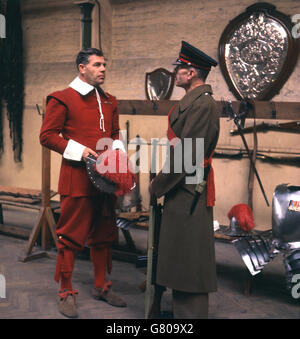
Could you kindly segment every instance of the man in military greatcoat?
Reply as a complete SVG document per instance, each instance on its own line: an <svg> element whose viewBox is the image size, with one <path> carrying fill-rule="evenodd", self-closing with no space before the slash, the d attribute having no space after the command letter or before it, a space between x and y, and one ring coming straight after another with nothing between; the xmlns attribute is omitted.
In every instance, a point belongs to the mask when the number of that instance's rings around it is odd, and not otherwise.
<svg viewBox="0 0 300 339"><path fill-rule="evenodd" d="M152 181L149 187L150 193L158 197L165 197L160 231L156 280L157 284L172 289L173 301L173 312L175 318L206 318L208 314L208 294L217 290L213 219L213 208L215 200L214 174L212 164L212 155L217 143L219 134L219 120L211 86L205 83L208 74L212 66L216 66L217 62L207 55L183 40L179 56L175 64L176 85L185 89L186 93L175 108L170 111L168 118L168 136L169 140L176 138L183 146L186 139L192 140L190 151L183 154L182 159L190 155L194 165L197 151L196 140L200 138L204 139L204 158L202 176L199 181L204 189L200 196L196 193L197 181L190 180L196 173L187 173L183 164L181 173L175 170L176 150L176 143L171 147L167 159L169 168L169 172L162 170Z"/></svg>

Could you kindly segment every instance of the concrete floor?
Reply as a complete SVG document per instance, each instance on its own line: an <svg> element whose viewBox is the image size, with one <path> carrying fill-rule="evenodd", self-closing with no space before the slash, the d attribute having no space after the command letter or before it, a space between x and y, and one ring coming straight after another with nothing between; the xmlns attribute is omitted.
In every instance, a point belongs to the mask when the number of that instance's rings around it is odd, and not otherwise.
<svg viewBox="0 0 300 339"><path fill-rule="evenodd" d="M248 297L244 295L245 282L249 275L242 260L235 249L231 244L216 242L216 250L218 281L218 292L210 294L209 318L214 319L300 319L300 300L295 300L285 291L285 274L281 256L276 257L274 261L268 264L260 274L254 280L252 294ZM56 303L57 285L53 279L56 261L46 258L24 263L18 262L18 258L28 241L0 234L0 272L6 279L6 298L0 298L0 319L30 318L65 318L58 312ZM73 287L79 290L78 303L79 318L84 319L90 318L105 319L144 319L144 294L139 288L145 279L145 269L138 268L131 263L114 260L111 278L115 291L127 301L128 307L122 309L110 306L103 302L92 299L90 293L93 283L93 276L92 265L90 261L77 259L73 275ZM11 209L4 209L4 223L16 225L22 221L22 227L32 227L38 214L27 211L22 212ZM147 231L139 229L131 229L131 235L136 245L142 252L146 252L147 240ZM162 304L162 310L166 313L172 313L171 291L167 290L163 297ZM125 242L120 231L120 243Z"/></svg>

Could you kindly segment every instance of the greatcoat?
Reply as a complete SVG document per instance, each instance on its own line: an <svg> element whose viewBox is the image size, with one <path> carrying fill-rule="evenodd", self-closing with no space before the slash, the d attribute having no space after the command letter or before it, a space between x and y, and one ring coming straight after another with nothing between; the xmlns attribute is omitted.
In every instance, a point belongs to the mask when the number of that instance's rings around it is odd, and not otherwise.
<svg viewBox="0 0 300 339"><path fill-rule="evenodd" d="M188 175L185 171L178 173L174 169L174 151L172 147L167 159L169 165L170 173L159 172L152 183L152 191L157 198L165 196L160 232L158 252L156 283L176 290L194 293L206 293L216 291L217 287L213 223L213 207L207 207L206 200L206 187L200 198L192 215L190 215L190 209L195 193L195 184L185 183ZM216 146L219 134L219 121L216 104L211 95L212 90L210 85L202 85L187 93L175 108L169 118L170 127L183 144L185 138L191 138L193 142L192 153L194 162L196 155L196 138L204 138L204 157L209 158Z"/></svg>

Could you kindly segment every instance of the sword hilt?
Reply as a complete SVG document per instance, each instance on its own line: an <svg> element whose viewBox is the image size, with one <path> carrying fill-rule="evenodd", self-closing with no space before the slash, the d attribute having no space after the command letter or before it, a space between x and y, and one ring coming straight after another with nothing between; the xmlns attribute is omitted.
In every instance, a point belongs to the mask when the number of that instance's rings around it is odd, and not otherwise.
<svg viewBox="0 0 300 339"><path fill-rule="evenodd" d="M195 191L201 194L202 194L204 190L206 185L206 181L204 179L203 181L197 184L195 188Z"/></svg>

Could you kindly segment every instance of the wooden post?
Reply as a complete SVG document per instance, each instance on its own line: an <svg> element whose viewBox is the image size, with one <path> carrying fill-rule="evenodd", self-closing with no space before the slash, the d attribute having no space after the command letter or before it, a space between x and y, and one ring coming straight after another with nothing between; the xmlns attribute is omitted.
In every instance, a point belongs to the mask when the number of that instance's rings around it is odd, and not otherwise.
<svg viewBox="0 0 300 339"><path fill-rule="evenodd" d="M42 185L41 195L42 199L41 206L39 213L38 219L30 235L29 239L28 244L25 251L25 255L19 257L19 261L26 262L35 259L43 257L48 257L47 252L40 252L33 254L31 254L35 243L39 234L41 233L41 242L43 251L51 249L51 237L57 247L57 242L55 229L56 225L55 221L50 204L50 188L51 156L51 152L48 148L42 147ZM44 113L46 109L46 103L44 99L43 104L43 113L42 115L44 119Z"/></svg>

